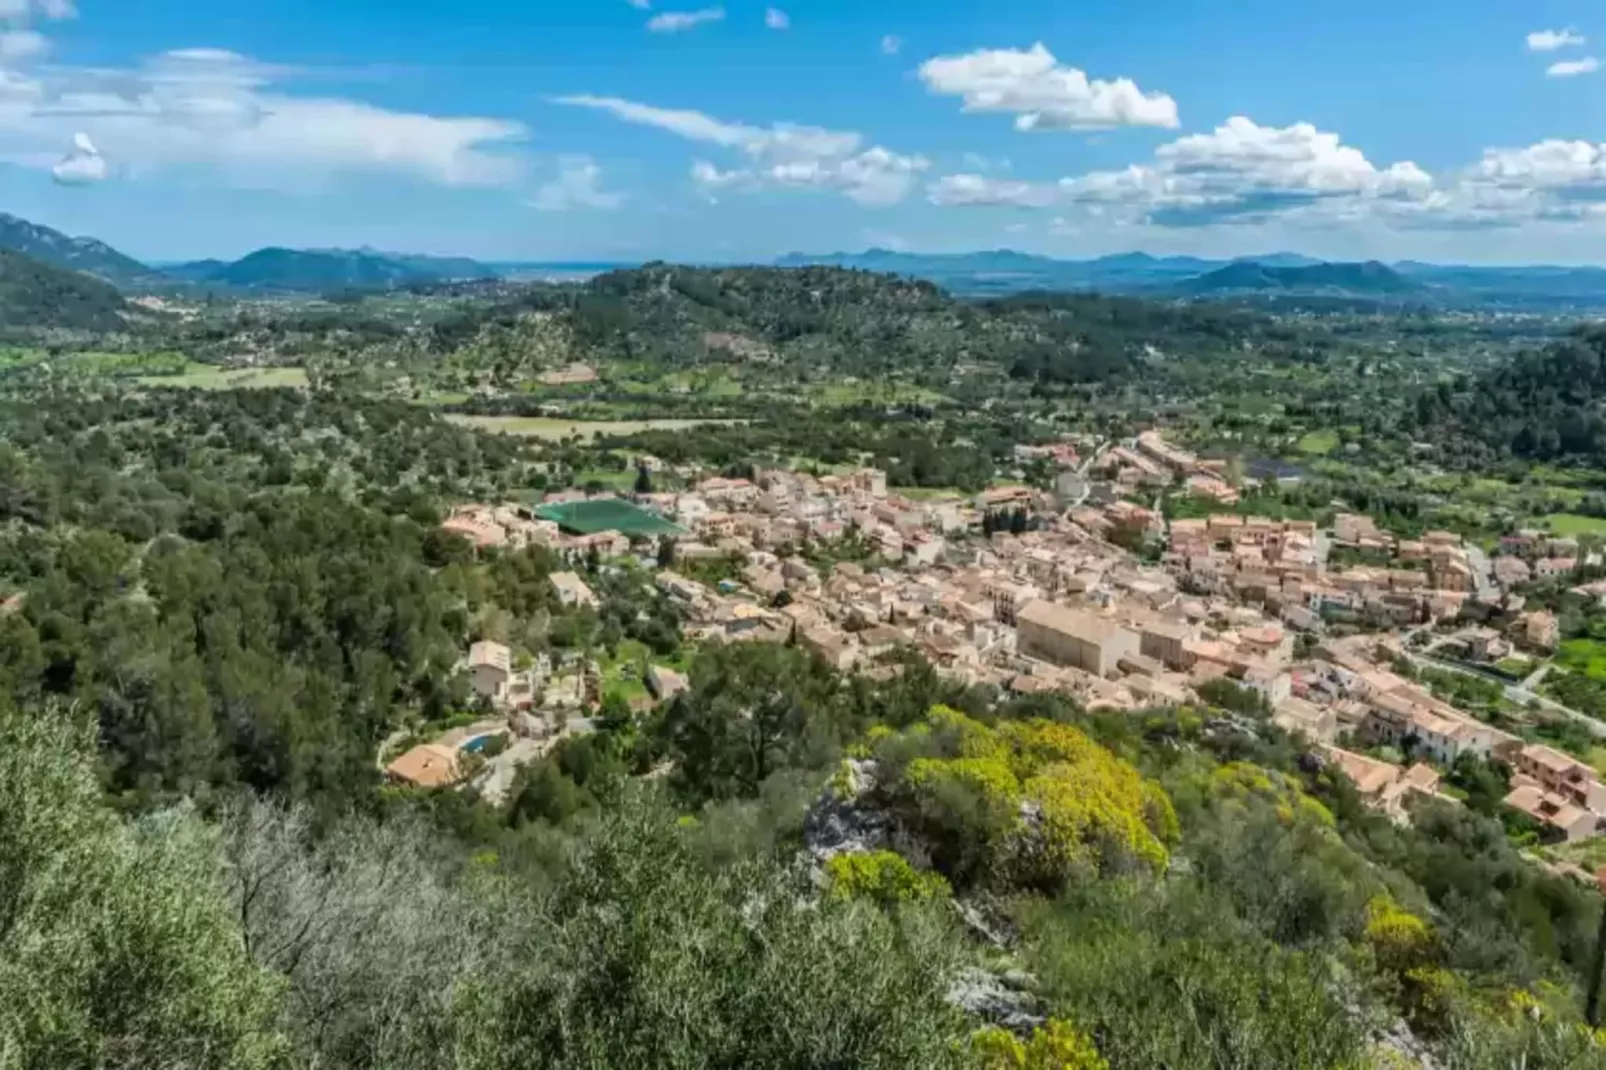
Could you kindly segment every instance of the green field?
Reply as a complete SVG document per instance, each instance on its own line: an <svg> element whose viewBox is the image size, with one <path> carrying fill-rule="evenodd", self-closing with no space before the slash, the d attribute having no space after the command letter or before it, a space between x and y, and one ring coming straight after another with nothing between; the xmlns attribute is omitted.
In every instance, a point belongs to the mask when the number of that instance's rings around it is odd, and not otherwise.
<svg viewBox="0 0 1606 1070"><path fill-rule="evenodd" d="M881 381L856 381L813 384L803 388L807 396L817 403L833 406L845 406L868 402L879 404L938 404L949 400L945 395L921 386Z"/></svg>
<svg viewBox="0 0 1606 1070"><path fill-rule="evenodd" d="M285 388L306 389L310 384L305 370L299 367L277 367L254 369L236 369L205 365L194 365L180 374L140 376L137 380L141 385L172 388L212 390Z"/></svg>
<svg viewBox="0 0 1606 1070"><path fill-rule="evenodd" d="M1316 456L1325 456L1335 451L1340 443L1339 435L1336 430L1325 429L1310 432L1301 437L1294 448L1302 454Z"/></svg>
<svg viewBox="0 0 1606 1070"><path fill-rule="evenodd" d="M458 424L492 432L557 441L574 436L586 439L596 436L626 435L646 430L682 430L707 424L725 423L730 421L689 419L611 420L584 421L545 417L493 416L447 414L446 419Z"/></svg>
<svg viewBox="0 0 1606 1070"><path fill-rule="evenodd" d="M1580 638L1563 642L1555 663L1562 668L1598 679L1606 679L1606 642L1587 638Z"/></svg>
<svg viewBox="0 0 1606 1070"><path fill-rule="evenodd" d="M1539 522L1544 525L1545 529L1559 536L1574 537L1585 535L1606 535L1606 519L1565 513L1557 513L1539 518Z"/></svg>

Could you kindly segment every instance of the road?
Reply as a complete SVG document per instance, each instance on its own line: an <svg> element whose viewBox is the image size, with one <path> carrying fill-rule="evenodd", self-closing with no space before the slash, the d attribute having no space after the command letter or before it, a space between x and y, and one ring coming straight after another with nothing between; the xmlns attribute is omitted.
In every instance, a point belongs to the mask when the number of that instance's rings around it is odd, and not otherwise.
<svg viewBox="0 0 1606 1070"><path fill-rule="evenodd" d="M1468 541L1466 548L1469 565L1473 570L1477 593L1481 597L1496 591L1492 576L1492 564L1483 549Z"/></svg>
<svg viewBox="0 0 1606 1070"><path fill-rule="evenodd" d="M1457 663L1413 653L1407 653L1408 658L1416 665L1433 668L1491 681L1503 686L1507 699L1521 706L1537 705L1541 709L1571 719L1584 727L1597 739L1606 739L1606 724L1581 712L1565 706L1535 692L1522 684L1513 684L1508 679L1493 672L1481 670Z"/></svg>
<svg viewBox="0 0 1606 1070"><path fill-rule="evenodd" d="M1087 478L1088 474L1099 459L1112 446L1114 442L1102 442L1094 450L1082 463L1076 471L1083 483L1082 491L1079 497L1065 506L1064 511L1068 512L1083 505L1091 494L1091 485Z"/></svg>

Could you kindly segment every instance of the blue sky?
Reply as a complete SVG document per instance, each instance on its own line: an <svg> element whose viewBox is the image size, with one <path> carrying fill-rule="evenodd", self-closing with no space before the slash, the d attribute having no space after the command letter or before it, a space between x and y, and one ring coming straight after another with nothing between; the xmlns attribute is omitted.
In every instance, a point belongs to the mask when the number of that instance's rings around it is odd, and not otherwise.
<svg viewBox="0 0 1606 1070"><path fill-rule="evenodd" d="M970 0L483 0L470 6L434 0L233 0L222 6L159 0L0 0L0 208L155 260L238 255L262 245L367 246L506 259L750 259L879 245L933 252L1008 246L1070 258L1137 249L1225 256L1292 248L1315 255L1501 262L1606 262L1606 101L1594 56L1606 53L1606 9L1584 0L1351 2Z"/></svg>

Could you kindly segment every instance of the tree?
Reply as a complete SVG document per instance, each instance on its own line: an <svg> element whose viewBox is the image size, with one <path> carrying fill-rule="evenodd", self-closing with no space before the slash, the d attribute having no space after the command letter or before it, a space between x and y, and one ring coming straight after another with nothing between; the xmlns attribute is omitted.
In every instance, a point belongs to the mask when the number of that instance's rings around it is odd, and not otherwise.
<svg viewBox="0 0 1606 1070"><path fill-rule="evenodd" d="M653 485L650 470L645 464L638 464L634 488L634 492L638 495L648 495L653 493Z"/></svg>
<svg viewBox="0 0 1606 1070"><path fill-rule="evenodd" d="M678 828L671 814L635 792L578 849L551 896L535 902L505 930L514 967L464 989L457 1065L468 1070L511 1070L533 1065L555 1068L654 1067L669 1070L713 1070L730 1067L846 1067L959 1069L966 1022L943 998L955 962L955 945L945 938L937 915L914 905L892 916L864 902L816 897L784 867L765 858L717 868L704 865L691 850L695 831Z"/></svg>
<svg viewBox="0 0 1606 1070"><path fill-rule="evenodd" d="M665 536L660 538L657 550L657 566L662 569L672 569L676 563L677 544L674 539Z"/></svg>
<svg viewBox="0 0 1606 1070"><path fill-rule="evenodd" d="M19 1067L117 1066L153 1070L166 1067L267 1069L286 1065L289 1043L276 1027L281 1008L279 984L270 972L251 960L223 887L223 871L213 835L185 808L126 823L104 806L93 771L93 734L70 726L62 710L34 711L25 715L0 711L0 1061Z"/></svg>
<svg viewBox="0 0 1606 1070"><path fill-rule="evenodd" d="M447 1030L458 985L497 962L497 940L480 904L450 880L437 832L404 814L382 822L351 816L317 837L312 813L304 806L247 798L237 800L223 816L224 846L229 861L230 893L247 948L254 959L288 979L288 1021L304 1064L349 1067L429 1065Z"/></svg>

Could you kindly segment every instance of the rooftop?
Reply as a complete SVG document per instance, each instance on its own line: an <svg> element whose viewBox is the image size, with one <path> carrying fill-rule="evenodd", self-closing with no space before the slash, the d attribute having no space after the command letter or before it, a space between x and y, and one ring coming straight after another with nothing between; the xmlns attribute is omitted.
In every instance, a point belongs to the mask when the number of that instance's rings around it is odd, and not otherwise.
<svg viewBox="0 0 1606 1070"><path fill-rule="evenodd" d="M1018 619L1021 624L1029 623L1091 643L1103 644L1112 640L1125 630L1119 623L1091 612L1038 599L1019 611Z"/></svg>

